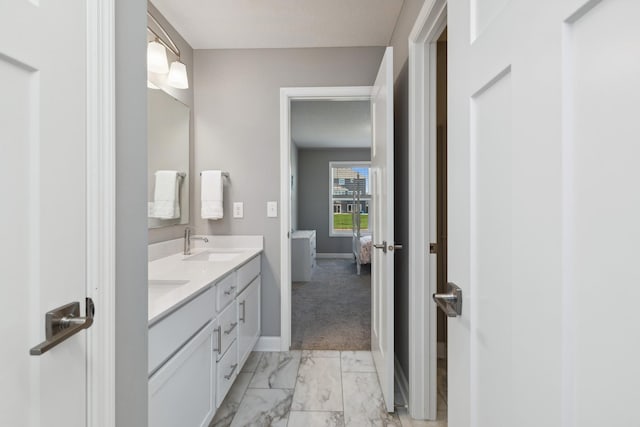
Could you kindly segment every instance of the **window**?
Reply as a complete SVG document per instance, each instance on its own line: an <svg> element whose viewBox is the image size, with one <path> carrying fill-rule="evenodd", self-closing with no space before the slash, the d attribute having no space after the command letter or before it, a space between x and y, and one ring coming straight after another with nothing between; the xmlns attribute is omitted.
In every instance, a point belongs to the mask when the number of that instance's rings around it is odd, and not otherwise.
<svg viewBox="0 0 640 427"><path fill-rule="evenodd" d="M370 175L370 162L330 162L330 204L331 208L330 215L330 236L337 236L351 235L353 227L353 212L360 212L361 233L365 234L369 232L369 204L371 200ZM355 194L359 194L360 203L354 203Z"/></svg>

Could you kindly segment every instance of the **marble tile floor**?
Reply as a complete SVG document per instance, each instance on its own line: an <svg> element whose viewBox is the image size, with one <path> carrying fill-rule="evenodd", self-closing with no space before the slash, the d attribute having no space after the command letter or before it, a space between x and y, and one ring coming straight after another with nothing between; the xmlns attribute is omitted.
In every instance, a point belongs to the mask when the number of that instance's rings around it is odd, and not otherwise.
<svg viewBox="0 0 640 427"><path fill-rule="evenodd" d="M412 421L404 407L395 414L388 414L384 408L380 388L370 352L362 351L338 351L304 350L285 352L256 352L252 353L211 423L210 427L246 426L259 427L275 426L290 427L361 427L379 426L384 427L446 427L446 406L439 401L438 422Z"/></svg>

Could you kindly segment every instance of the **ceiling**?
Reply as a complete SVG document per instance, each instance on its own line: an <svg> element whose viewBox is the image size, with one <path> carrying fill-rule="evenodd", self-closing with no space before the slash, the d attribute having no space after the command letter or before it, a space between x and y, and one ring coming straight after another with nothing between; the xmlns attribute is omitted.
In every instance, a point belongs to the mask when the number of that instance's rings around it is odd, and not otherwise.
<svg viewBox="0 0 640 427"><path fill-rule="evenodd" d="M291 101L291 136L294 143L300 148L371 148L371 114L369 101L339 101L317 100L315 101Z"/></svg>
<svg viewBox="0 0 640 427"><path fill-rule="evenodd" d="M151 0L154 5L194 49L284 48L319 47L388 46L404 0L195 0Z"/></svg>

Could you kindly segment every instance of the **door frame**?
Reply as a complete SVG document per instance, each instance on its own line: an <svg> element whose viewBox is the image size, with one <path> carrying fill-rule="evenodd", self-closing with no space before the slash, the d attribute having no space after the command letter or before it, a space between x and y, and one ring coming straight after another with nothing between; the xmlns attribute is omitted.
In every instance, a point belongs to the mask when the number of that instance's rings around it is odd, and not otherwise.
<svg viewBox="0 0 640 427"><path fill-rule="evenodd" d="M437 259L429 254L429 243L437 241L436 222L436 179L437 175L436 160L437 129L436 118L436 42L447 23L447 0L425 0L409 37L409 234L411 238L408 246L409 268L409 369L411 373L409 383L409 411L412 418L436 420L437 384L437 345L436 321L437 308L430 298L437 288Z"/></svg>
<svg viewBox="0 0 640 427"><path fill-rule="evenodd" d="M87 331L87 376L86 393L87 427L116 427L115 390L115 186L116 182L115 165L115 0L89 0L87 4L87 38L86 55L87 59L86 90L86 177L87 181L86 206L86 294L95 302L96 318L94 324Z"/></svg>
<svg viewBox="0 0 640 427"><path fill-rule="evenodd" d="M292 100L321 100L354 101L370 100L372 86L346 86L344 87L284 87L280 89L280 201L281 205L280 250L281 323L280 334L280 345L271 350L289 351L291 344L291 250L290 238L291 226L291 171L290 164L291 158L290 154L291 140L291 111L290 106Z"/></svg>

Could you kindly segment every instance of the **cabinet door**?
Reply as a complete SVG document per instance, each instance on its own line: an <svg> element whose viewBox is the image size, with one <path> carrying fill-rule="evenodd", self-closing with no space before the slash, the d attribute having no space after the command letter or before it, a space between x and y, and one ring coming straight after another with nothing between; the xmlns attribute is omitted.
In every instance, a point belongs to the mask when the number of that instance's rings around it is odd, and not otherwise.
<svg viewBox="0 0 640 427"><path fill-rule="evenodd" d="M213 350L216 345L213 334L214 323L210 322L158 371L149 380L149 425L155 427L173 427L177 426L194 427L206 427L212 418L215 411L214 381L215 377L215 359Z"/></svg>
<svg viewBox="0 0 640 427"><path fill-rule="evenodd" d="M241 367L244 364L260 335L260 295L261 281L259 275L245 290L238 298L238 320L239 324L238 351L238 359Z"/></svg>

